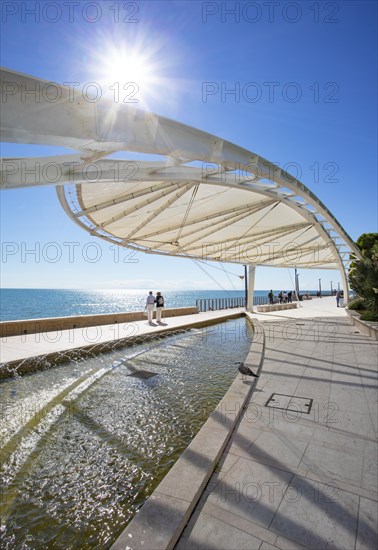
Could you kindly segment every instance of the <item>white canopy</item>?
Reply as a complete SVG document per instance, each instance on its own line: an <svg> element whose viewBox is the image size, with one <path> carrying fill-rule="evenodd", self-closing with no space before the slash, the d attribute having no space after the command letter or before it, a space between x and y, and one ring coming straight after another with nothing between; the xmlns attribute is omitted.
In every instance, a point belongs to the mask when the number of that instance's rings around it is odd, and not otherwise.
<svg viewBox="0 0 378 550"><path fill-rule="evenodd" d="M347 233L319 199L294 177L260 156L217 137L152 113L142 111L129 104L116 103L104 98L97 101L69 88L3 69L1 73L3 100L1 131L2 141L63 146L78 150L80 154L39 158L3 159L2 174L2 188L56 184L60 201L70 217L92 234L123 246L145 252L244 264L325 269L340 269L347 289L345 271L351 251L359 257L359 251ZM158 155L156 162L115 160L105 158L118 150Z"/></svg>

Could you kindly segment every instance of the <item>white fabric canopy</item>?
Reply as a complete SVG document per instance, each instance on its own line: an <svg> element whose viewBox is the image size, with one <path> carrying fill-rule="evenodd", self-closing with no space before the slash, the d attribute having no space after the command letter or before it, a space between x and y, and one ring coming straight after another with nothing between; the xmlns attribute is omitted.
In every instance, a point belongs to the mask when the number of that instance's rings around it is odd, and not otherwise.
<svg viewBox="0 0 378 550"><path fill-rule="evenodd" d="M74 98L69 88L3 69L1 76L4 99L1 126L2 141L54 145L74 148L79 154L40 158L4 159L2 167L2 188L9 188L51 184L56 185L60 201L70 217L92 234L120 245L145 252L244 264L325 269L340 269L346 286L345 270L351 252L359 256L358 249L341 225L321 202L299 181L262 157L217 137L154 114L139 110L132 105L116 104L106 99L94 102L84 98ZM133 161L133 152L158 155L159 160L152 162ZM105 158L116 151L130 151L130 161ZM51 102L46 91L57 88L59 100ZM24 92L39 89L38 101ZM38 171L31 171L38 164Z"/></svg>

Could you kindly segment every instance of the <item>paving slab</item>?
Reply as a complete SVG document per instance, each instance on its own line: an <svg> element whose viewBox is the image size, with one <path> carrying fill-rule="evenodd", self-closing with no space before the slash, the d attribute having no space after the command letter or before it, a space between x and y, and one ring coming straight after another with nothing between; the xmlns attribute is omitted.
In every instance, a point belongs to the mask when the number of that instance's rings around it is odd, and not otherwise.
<svg viewBox="0 0 378 550"><path fill-rule="evenodd" d="M364 550L367 548L372 548L377 547L377 537L373 535L376 531L378 523L378 514L373 502L365 498L360 498L359 514L358 519L358 525L356 546L356 550Z"/></svg>
<svg viewBox="0 0 378 550"><path fill-rule="evenodd" d="M287 493L278 509L271 526L272 530L298 542L307 548L316 548L320 550L331 548L349 549L354 548L356 535L358 512L358 497L335 488L297 476L294 476L291 486L293 491Z"/></svg>
<svg viewBox="0 0 378 550"><path fill-rule="evenodd" d="M193 524L193 528L186 535L181 537L180 541L176 546L176 550L197 550L204 548L203 541L206 540L206 549L229 550L259 550L261 543L260 539L232 526L228 526L227 533L221 528L225 525L221 521L203 512L196 512L195 516L196 520Z"/></svg>

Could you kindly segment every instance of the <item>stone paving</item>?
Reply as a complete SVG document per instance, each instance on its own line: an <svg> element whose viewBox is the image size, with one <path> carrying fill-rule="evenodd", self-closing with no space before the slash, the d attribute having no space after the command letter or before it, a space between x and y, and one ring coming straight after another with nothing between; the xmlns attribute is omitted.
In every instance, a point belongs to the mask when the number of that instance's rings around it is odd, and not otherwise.
<svg viewBox="0 0 378 550"><path fill-rule="evenodd" d="M357 331L341 308L337 309L333 297L304 302L298 310L252 315L265 328L265 356L260 377L241 420L175 548L181 550L295 549L300 548L353 550L378 548L377 529L377 481L377 342Z"/></svg>

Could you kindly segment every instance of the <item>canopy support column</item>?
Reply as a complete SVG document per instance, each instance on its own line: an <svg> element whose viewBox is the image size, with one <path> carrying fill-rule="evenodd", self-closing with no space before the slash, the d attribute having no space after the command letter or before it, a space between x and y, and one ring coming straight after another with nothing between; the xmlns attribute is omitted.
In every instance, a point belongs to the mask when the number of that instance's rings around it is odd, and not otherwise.
<svg viewBox="0 0 378 550"><path fill-rule="evenodd" d="M247 311L252 312L253 312L254 290L255 279L255 275L256 267L253 265L249 265L248 274L248 294L247 307Z"/></svg>
<svg viewBox="0 0 378 550"><path fill-rule="evenodd" d="M349 284L347 276L346 271L343 264L341 266L340 272L342 280L343 291L344 297L344 304L347 305L350 299L349 292Z"/></svg>

